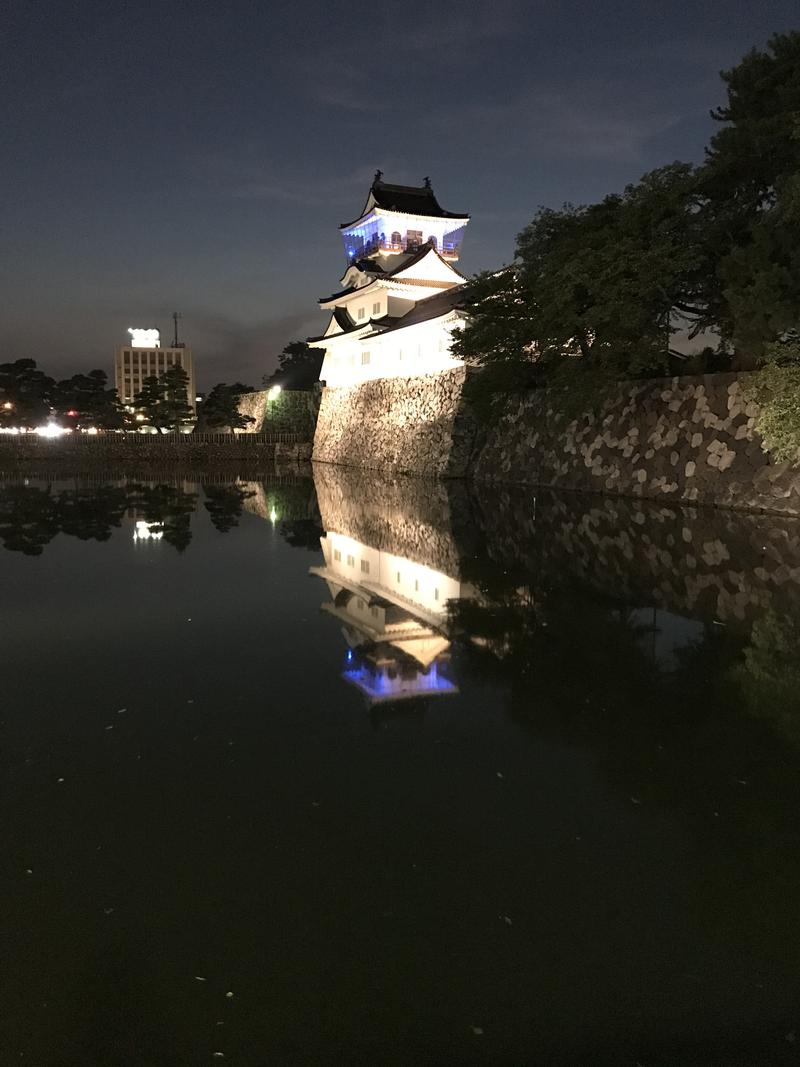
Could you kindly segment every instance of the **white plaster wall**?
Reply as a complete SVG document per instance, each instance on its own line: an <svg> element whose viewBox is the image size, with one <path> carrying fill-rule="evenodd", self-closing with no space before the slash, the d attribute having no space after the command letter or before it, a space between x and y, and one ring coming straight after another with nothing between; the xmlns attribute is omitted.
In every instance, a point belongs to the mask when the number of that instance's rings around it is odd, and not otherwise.
<svg viewBox="0 0 800 1067"><path fill-rule="evenodd" d="M380 378L405 378L428 374L437 374L463 366L463 362L450 354L453 330L457 327L457 319L445 321L439 319L398 330L367 340L347 341L344 337L329 346L319 378L331 388L341 388ZM364 362L364 353L369 353L369 362Z"/></svg>

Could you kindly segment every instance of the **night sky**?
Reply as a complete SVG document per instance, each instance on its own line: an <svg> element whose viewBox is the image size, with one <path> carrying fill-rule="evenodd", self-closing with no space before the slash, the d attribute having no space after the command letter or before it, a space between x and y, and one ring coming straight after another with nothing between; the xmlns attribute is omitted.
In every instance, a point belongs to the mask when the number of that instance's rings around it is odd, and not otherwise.
<svg viewBox="0 0 800 1067"><path fill-rule="evenodd" d="M55 376L103 366L112 376L112 352L131 326L158 326L169 337L173 309L183 312L184 339L193 345L201 389L219 380L258 383L285 343L325 327L314 300L334 290L345 265L337 226L360 211L376 167L388 181L418 183L428 174L445 209L472 213L461 266L466 273L510 260L516 235L539 206L594 200L674 158L699 160L712 129L708 111L724 99L717 71L734 65L747 49L800 22L797 0L676 3L519 2L512 0L429 2L137 3L17 0L4 9L0 70L0 227L2 231L0 361L29 355Z"/></svg>

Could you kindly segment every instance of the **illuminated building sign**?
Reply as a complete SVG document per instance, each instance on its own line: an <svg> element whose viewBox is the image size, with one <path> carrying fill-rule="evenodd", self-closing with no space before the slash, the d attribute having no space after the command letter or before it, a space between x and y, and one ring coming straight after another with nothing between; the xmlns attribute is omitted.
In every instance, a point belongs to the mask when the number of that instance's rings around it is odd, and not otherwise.
<svg viewBox="0 0 800 1067"><path fill-rule="evenodd" d="M160 345L160 333L158 329L151 329L129 328L128 332L131 336L131 346L138 348L158 348Z"/></svg>

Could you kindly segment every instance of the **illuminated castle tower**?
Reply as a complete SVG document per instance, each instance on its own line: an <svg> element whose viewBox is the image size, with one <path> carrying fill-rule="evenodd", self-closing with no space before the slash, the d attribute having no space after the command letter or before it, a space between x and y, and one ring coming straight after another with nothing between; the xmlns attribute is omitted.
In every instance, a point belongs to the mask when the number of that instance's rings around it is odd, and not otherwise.
<svg viewBox="0 0 800 1067"><path fill-rule="evenodd" d="M330 387L353 385L371 378L411 376L441 372L461 364L449 354L452 329L464 318L460 306L464 276L455 268L469 215L442 210L427 177L421 187L387 184L378 170L359 218L340 226L348 262L339 291L320 300L320 307L331 315L323 335L309 339L310 345L326 350L320 378Z"/></svg>

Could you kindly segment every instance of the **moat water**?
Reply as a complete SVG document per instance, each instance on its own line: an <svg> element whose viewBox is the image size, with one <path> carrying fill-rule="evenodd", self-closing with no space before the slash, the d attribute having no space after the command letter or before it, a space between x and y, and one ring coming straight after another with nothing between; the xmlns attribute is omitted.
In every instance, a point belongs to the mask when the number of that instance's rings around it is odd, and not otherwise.
<svg viewBox="0 0 800 1067"><path fill-rule="evenodd" d="M0 1063L48 1065L363 1064L765 1065L800 1060L800 524L799 520L378 478L318 467L314 480L276 475L252 481L7 479L0 489L0 697L0 851L3 867Z"/></svg>

